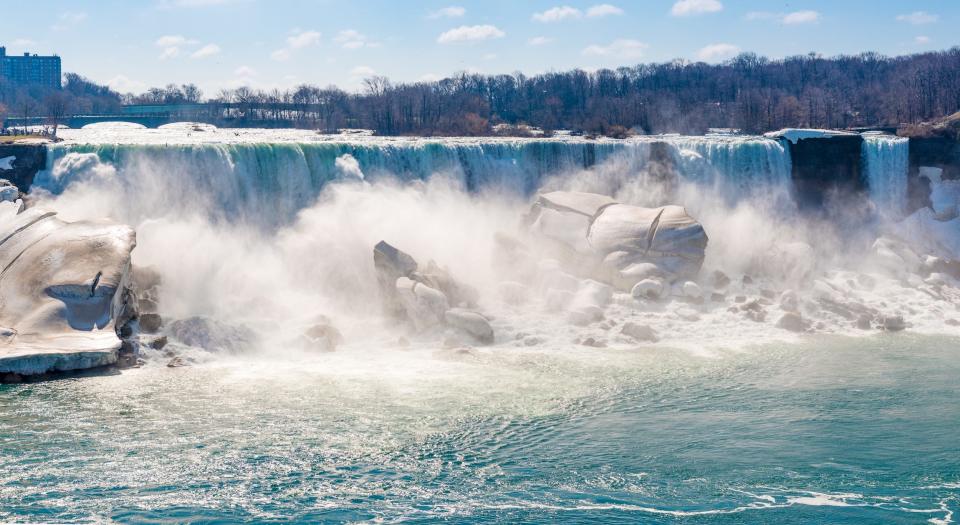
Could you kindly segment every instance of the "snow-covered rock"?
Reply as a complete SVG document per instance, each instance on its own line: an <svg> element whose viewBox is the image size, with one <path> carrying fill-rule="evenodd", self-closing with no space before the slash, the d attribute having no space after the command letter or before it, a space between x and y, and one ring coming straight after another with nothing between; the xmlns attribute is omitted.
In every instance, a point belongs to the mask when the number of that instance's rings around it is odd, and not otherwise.
<svg viewBox="0 0 960 525"><path fill-rule="evenodd" d="M840 136L856 136L856 133L836 130L801 128L786 128L778 131L765 133L764 136L773 139L783 139L795 144L800 140L804 139L821 138L830 138Z"/></svg>
<svg viewBox="0 0 960 525"><path fill-rule="evenodd" d="M606 196L591 193L555 191L538 195L526 219L535 238L548 240L553 251L564 261L563 268L594 279L602 280L623 290L630 290L638 281L660 275L681 276L696 274L702 265L708 240L703 228L679 206L665 206L657 208L645 208L621 204Z"/></svg>
<svg viewBox="0 0 960 525"><path fill-rule="evenodd" d="M31 374L88 368L116 363L122 342L118 334L122 325L136 314L136 307L129 292L131 252L136 243L134 231L126 226L107 221L64 222L54 212L37 208L25 208L22 201L0 201L0 266L3 270L0 280L0 324L5 335L0 338L0 372Z"/></svg>
<svg viewBox="0 0 960 525"><path fill-rule="evenodd" d="M655 300L664 297L665 286L662 280L656 279L644 279L636 284L631 290L631 295L636 299L651 299Z"/></svg>

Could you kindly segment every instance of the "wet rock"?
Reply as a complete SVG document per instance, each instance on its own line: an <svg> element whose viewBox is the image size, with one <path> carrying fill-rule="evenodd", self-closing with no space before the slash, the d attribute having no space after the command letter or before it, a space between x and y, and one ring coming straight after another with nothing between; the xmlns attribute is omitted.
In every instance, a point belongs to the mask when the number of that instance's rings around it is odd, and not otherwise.
<svg viewBox="0 0 960 525"><path fill-rule="evenodd" d="M788 312L799 312L800 305L798 295L792 290L787 290L782 293L780 297L779 302L781 309Z"/></svg>
<svg viewBox="0 0 960 525"><path fill-rule="evenodd" d="M313 349L323 352L333 352L343 341L343 337L341 333L338 329L328 322L320 322L312 326L305 331L303 335L303 339L307 347Z"/></svg>
<svg viewBox="0 0 960 525"><path fill-rule="evenodd" d="M402 318L406 312L397 295L396 286L397 280L402 277L409 277L417 268L417 263L413 257L389 244L382 240L374 247L373 254L375 272L385 313L394 318Z"/></svg>
<svg viewBox="0 0 960 525"><path fill-rule="evenodd" d="M22 383L24 379L22 375L16 373L10 372L5 373L0 373L0 384L17 384Z"/></svg>
<svg viewBox="0 0 960 525"><path fill-rule="evenodd" d="M644 279L636 284L631 290L632 297L639 300L644 299L656 300L663 297L665 285L660 279Z"/></svg>
<svg viewBox="0 0 960 525"><path fill-rule="evenodd" d="M584 306L570 311L568 314L568 322L576 326L586 326L595 322L601 321L604 317L603 310L595 306Z"/></svg>
<svg viewBox="0 0 960 525"><path fill-rule="evenodd" d="M449 308L446 298L441 292L426 285L405 277L399 277L395 285L397 299L402 308L403 316L411 322L418 331L426 330L441 323L444 314Z"/></svg>
<svg viewBox="0 0 960 525"><path fill-rule="evenodd" d="M607 344L601 340L597 339L593 337L588 337L583 339L579 343L580 345L585 346L597 348L603 348L607 347Z"/></svg>
<svg viewBox="0 0 960 525"><path fill-rule="evenodd" d="M168 338L165 334L146 341L146 346L152 349L156 350L160 350L164 348L168 343Z"/></svg>
<svg viewBox="0 0 960 525"><path fill-rule="evenodd" d="M170 368L174 368L190 366L189 362L182 357L176 356L169 361L166 366Z"/></svg>
<svg viewBox="0 0 960 525"><path fill-rule="evenodd" d="M158 332L162 326L162 319L160 315L155 313L141 313L139 316L139 320L140 330L145 333L152 334Z"/></svg>
<svg viewBox="0 0 960 525"><path fill-rule="evenodd" d="M207 317L193 317L174 321L168 325L167 332L170 337L186 345L201 348L210 352L231 351L244 351L251 350L258 344L258 339L255 333L245 326L232 324Z"/></svg>
<svg viewBox="0 0 960 525"><path fill-rule="evenodd" d="M446 268L441 267L431 260L425 267L412 273L410 278L440 292L444 295L451 306L464 307L474 307L480 295L475 289L454 279Z"/></svg>
<svg viewBox="0 0 960 525"><path fill-rule="evenodd" d="M621 329L621 333L639 342L656 342L660 340L655 330L649 326L631 322L626 322Z"/></svg>
<svg viewBox="0 0 960 525"><path fill-rule="evenodd" d="M893 316L886 316L882 319L882 323L883 329L889 332L901 331L905 329L906 325L905 321L903 317L898 315Z"/></svg>
<svg viewBox="0 0 960 525"><path fill-rule="evenodd" d="M729 285L731 281L729 277L723 272L719 270L713 271L713 284L714 288L720 290L725 289Z"/></svg>
<svg viewBox="0 0 960 525"><path fill-rule="evenodd" d="M482 344L492 344L494 341L494 331L489 322L484 316L476 312L458 308L454 308L445 312L444 317L447 324L468 334Z"/></svg>
<svg viewBox="0 0 960 525"><path fill-rule="evenodd" d="M703 296L703 292L700 286L696 283L692 281L687 281L682 284L681 290L684 296L689 299L694 300L702 300Z"/></svg>
<svg viewBox="0 0 960 525"><path fill-rule="evenodd" d="M804 320L800 314L793 312L787 312L782 315L776 324L779 328L794 332L803 332L808 328L808 323Z"/></svg>

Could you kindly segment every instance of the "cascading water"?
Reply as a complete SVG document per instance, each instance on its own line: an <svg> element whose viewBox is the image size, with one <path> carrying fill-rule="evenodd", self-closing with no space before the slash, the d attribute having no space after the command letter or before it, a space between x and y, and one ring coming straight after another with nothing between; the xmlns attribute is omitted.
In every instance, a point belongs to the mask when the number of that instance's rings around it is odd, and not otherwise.
<svg viewBox="0 0 960 525"><path fill-rule="evenodd" d="M787 188L791 180L791 164L788 150L778 141L760 137L724 136L715 136L668 137L664 139L674 147L674 158L680 172L688 179L718 186L727 193L738 194L749 193L761 187L778 187Z"/></svg>
<svg viewBox="0 0 960 525"><path fill-rule="evenodd" d="M187 134L166 130L164 136L149 135L156 130L127 130L129 140L122 143L106 142L86 131L64 131L70 142L50 147L47 170L37 176L34 186L58 194L76 180L89 175L82 168L94 160L115 170L117 186L128 196L137 195L142 208L138 217L149 216L153 210L181 206L206 209L211 215L232 219L245 218L271 225L288 223L299 211L312 203L325 185L333 181L361 178L369 182L386 179L425 180L438 175L450 177L469 192L500 190L521 197L532 195L551 176L581 172L601 165L613 165L620 178L633 179L647 176L653 144L665 144L670 152L667 170L681 181L714 188L733 201L762 189L776 188L786 194L790 186L790 155L777 141L756 137L645 137L624 141L590 141L573 138L551 140L497 139L413 139L321 137L297 132L276 132L271 136L227 136L218 130ZM160 198L170 194L150 185L167 185L181 189L177 202ZM90 156L89 162L77 162L78 155Z"/></svg>
<svg viewBox="0 0 960 525"><path fill-rule="evenodd" d="M905 210L907 202L907 184L909 164L909 139L882 134L867 133L863 135L862 152L862 164L871 199L878 207L880 212L895 218L901 217Z"/></svg>

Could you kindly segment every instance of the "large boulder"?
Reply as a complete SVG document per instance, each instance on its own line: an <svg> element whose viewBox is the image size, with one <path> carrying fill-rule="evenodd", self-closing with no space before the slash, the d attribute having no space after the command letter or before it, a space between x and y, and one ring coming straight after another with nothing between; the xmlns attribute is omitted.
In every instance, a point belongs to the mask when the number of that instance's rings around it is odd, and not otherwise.
<svg viewBox="0 0 960 525"><path fill-rule="evenodd" d="M166 329L167 333L174 339L186 345L212 352L231 352L251 350L257 345L258 339L255 332L245 326L234 324L203 316L174 320Z"/></svg>
<svg viewBox="0 0 960 525"><path fill-rule="evenodd" d="M530 231L555 246L560 245L559 257L566 259L566 266L581 270L590 269L592 277L603 280L623 290L630 290L637 282L662 274L672 279L695 275L702 265L708 239L703 227L679 206L665 206L657 208L646 208L618 203L609 197L591 193L555 191L538 195L527 218Z"/></svg>
<svg viewBox="0 0 960 525"><path fill-rule="evenodd" d="M34 374L96 367L116 363L123 343L119 335L127 322L136 316L136 301L131 289L131 252L136 244L134 231L127 226L107 221L66 222L58 218L55 212L37 208L26 208L21 199L0 201L0 316L0 326L4 335L0 338L0 373Z"/></svg>
<svg viewBox="0 0 960 525"><path fill-rule="evenodd" d="M411 256L381 240L374 248L374 264L385 312L394 319L411 325L418 333L445 326L465 332L479 342L486 344L493 342L493 331L487 319L480 314L468 309L476 306L479 295L475 289L455 279L448 270L431 261L422 266Z"/></svg>
<svg viewBox="0 0 960 525"><path fill-rule="evenodd" d="M380 241L374 248L373 257L376 276L385 313L389 316L401 319L404 315L404 309L397 294L396 287L397 279L401 277L408 277L417 270L417 264L413 257L401 251L384 241Z"/></svg>

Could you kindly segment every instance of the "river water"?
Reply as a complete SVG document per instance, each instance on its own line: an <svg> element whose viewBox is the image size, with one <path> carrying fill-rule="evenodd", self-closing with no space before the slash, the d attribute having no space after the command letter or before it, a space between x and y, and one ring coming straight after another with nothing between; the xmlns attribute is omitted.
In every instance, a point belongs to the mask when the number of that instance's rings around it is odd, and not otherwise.
<svg viewBox="0 0 960 525"><path fill-rule="evenodd" d="M496 348L465 353L449 350L346 347L337 353L308 358L242 357L219 359L191 367L171 369L155 363L119 375L65 379L46 383L0 386L0 521L145 523L199 521L218 523L241 521L432 522L617 523L952 523L960 504L960 339L899 333L857 338L832 336L733 351Z"/></svg>

